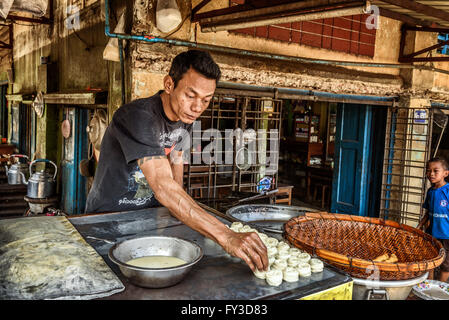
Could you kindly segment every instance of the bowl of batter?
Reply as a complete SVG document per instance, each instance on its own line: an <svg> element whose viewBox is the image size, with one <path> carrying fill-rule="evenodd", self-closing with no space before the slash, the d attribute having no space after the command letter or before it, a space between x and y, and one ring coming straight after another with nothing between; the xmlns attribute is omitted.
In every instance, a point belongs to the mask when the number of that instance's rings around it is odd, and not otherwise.
<svg viewBox="0 0 449 320"><path fill-rule="evenodd" d="M153 288L162 288L172 286L182 281L196 263L200 261L203 256L203 251L201 247L192 241L174 237L160 236L149 236L126 240L115 244L110 249L108 255L109 259L117 265L124 276L132 283L140 287Z"/></svg>

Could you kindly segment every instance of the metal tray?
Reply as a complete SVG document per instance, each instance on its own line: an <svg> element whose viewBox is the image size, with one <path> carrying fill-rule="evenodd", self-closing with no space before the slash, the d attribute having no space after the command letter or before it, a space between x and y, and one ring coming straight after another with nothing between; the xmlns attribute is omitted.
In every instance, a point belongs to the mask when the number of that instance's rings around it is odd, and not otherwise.
<svg viewBox="0 0 449 320"><path fill-rule="evenodd" d="M413 287L413 293L422 299L427 300L449 300L449 284L447 283L434 280L426 280L418 284Z"/></svg>
<svg viewBox="0 0 449 320"><path fill-rule="evenodd" d="M251 226L252 227L259 230L261 229L268 232L279 233L283 233L283 225L290 219L302 215L306 212L318 212L319 210L307 207L276 205L256 204L251 204L247 205L241 205L230 208L226 211L226 215L231 217Z"/></svg>

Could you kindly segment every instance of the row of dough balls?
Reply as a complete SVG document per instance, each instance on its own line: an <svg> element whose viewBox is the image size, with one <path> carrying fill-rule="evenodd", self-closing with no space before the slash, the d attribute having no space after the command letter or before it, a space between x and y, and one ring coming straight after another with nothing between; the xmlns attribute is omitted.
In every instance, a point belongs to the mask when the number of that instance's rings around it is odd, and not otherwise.
<svg viewBox="0 0 449 320"><path fill-rule="evenodd" d="M265 279L268 284L272 286L279 286L283 281L290 282L295 282L299 280L299 277L307 277L316 272L322 272L324 267L323 262L317 258L313 258L307 253L295 247L291 247L287 242L271 237L252 228L248 225L244 225L240 222L233 222L230 227L230 229L236 232L256 232L267 248L267 253L269 261L269 267L267 271L260 271L256 269L254 275L258 278Z"/></svg>

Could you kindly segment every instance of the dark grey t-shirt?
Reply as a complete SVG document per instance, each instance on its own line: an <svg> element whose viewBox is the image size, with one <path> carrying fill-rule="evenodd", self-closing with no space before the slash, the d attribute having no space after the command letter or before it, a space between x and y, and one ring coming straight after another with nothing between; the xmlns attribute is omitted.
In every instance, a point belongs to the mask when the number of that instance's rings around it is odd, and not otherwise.
<svg viewBox="0 0 449 320"><path fill-rule="evenodd" d="M100 156L92 187L87 198L85 213L113 212L135 210L160 205L154 195L136 161L146 156L169 155L172 150L184 150L188 145L192 125L186 124L180 121L172 121L168 119L164 112L160 95L161 91L152 97L135 100L119 108L115 113L103 137L100 152Z"/></svg>

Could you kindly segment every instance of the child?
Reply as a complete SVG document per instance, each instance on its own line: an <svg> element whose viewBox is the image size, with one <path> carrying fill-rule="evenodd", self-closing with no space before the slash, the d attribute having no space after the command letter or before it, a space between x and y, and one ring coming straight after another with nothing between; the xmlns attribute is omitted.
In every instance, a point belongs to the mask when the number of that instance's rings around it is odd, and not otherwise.
<svg viewBox="0 0 449 320"><path fill-rule="evenodd" d="M440 272L439 281L445 282L448 280L449 272L449 184L446 184L445 178L449 175L449 166L446 160L439 158L434 158L428 161L426 174L428 179L432 183L432 187L428 189L425 201L422 207L425 209L425 213L417 228L420 229L425 228L428 221L430 224L429 233L441 242L446 251L446 258L440 267ZM433 279L433 271L429 275L429 279Z"/></svg>

